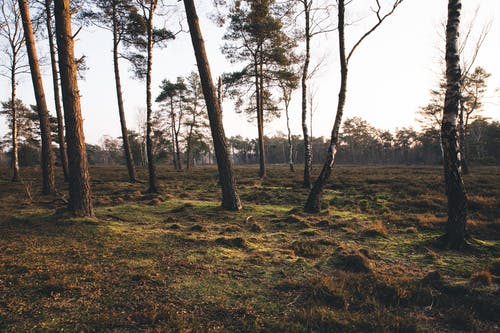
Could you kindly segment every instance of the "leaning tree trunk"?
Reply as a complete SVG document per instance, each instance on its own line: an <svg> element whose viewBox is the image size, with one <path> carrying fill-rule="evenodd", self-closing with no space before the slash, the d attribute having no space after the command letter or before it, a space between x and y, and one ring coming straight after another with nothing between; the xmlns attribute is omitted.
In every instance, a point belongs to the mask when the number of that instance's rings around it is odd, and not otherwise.
<svg viewBox="0 0 500 333"><path fill-rule="evenodd" d="M445 246L452 248L460 248L464 246L466 237L467 201L465 189L460 169L459 146L457 131L457 119L459 110L460 94L460 83L461 71L459 61L458 41L461 6L461 0L449 0L448 5L448 20L446 28L446 73L447 85L441 130L441 140L443 155L445 185L448 202L448 218L446 226L446 233L441 239Z"/></svg>
<svg viewBox="0 0 500 333"><path fill-rule="evenodd" d="M54 42L54 36L52 24L52 13L51 6L52 0L45 0L45 8L47 17L46 24L49 43L49 47L51 63L52 79L54 94L54 100L56 112L58 129L58 140L61 163L65 182L68 182L69 178L67 152L64 131L64 121L62 112L62 108L60 100L60 91L58 79L58 75L56 55L56 48Z"/></svg>
<svg viewBox="0 0 500 333"><path fill-rule="evenodd" d="M304 146L304 167L303 186L309 188L310 188L311 184L312 160L312 149L307 124L307 86L308 72L310 60L310 14L309 1L303 1L305 18L305 46L306 50L302 72L301 84L302 86L302 114L301 116Z"/></svg>
<svg viewBox="0 0 500 333"><path fill-rule="evenodd" d="M345 49L344 28L344 19L345 11L344 0L339 1L338 14L339 53L340 57L341 79L341 83L338 96L337 112L333 128L331 134L331 138L325 162L318 178L314 184L310 192L304 209L306 212L315 213L320 211L321 207L321 195L324 187L331 173L334 163L338 142L338 136L344 110L346 96L348 69Z"/></svg>
<svg viewBox="0 0 500 333"><path fill-rule="evenodd" d="M120 73L119 66L119 50L118 50L120 39L119 41L116 11L116 2L113 2L112 14L113 28L113 57L115 81L116 92L122 137L123 149L129 177L129 181L134 184L137 180L137 177L132 153L130 145L130 141L128 135L122 94Z"/></svg>
<svg viewBox="0 0 500 333"><path fill-rule="evenodd" d="M293 147L292 136L290 127L289 110L289 106L290 100L288 99L285 103L285 108L286 120L288 136L289 156L289 167L291 172L294 172L293 151Z"/></svg>
<svg viewBox="0 0 500 333"><path fill-rule="evenodd" d="M152 94L151 90L152 72L153 43L153 19L155 7L155 2L152 1L149 13L147 32L147 64L146 87L147 112L146 127L146 146L148 163L149 183L149 187L148 191L151 193L157 193L158 191L156 172L153 150L152 135Z"/></svg>
<svg viewBox="0 0 500 333"><path fill-rule="evenodd" d="M80 98L77 79L77 70L75 62L74 49L74 43L71 28L70 0L55 0L55 17L59 64L66 129L67 148L69 167L69 196L68 209L77 215L86 216L93 216L94 214L92 202L86 150L81 111Z"/></svg>
<svg viewBox="0 0 500 333"><path fill-rule="evenodd" d="M16 89L17 84L16 81L16 72L15 68L12 68L11 75L11 92L12 124L11 122L12 130L12 153L11 166L13 173L12 182L16 182L20 181L19 163L18 146L17 113L16 100L17 96ZM15 63L15 61L12 62Z"/></svg>
<svg viewBox="0 0 500 333"><path fill-rule="evenodd" d="M222 207L228 210L240 210L242 206L236 187L236 183L234 175L232 163L228 152L226 139L223 126L221 106L212 79L211 73L199 24L199 21L193 0L184 0L185 9L192 41L200 76L203 91L206 103L215 151L219 175L219 182L221 186L222 194Z"/></svg>
<svg viewBox="0 0 500 333"><path fill-rule="evenodd" d="M52 143L48 109L47 106L44 92L42 79L39 66L34 37L27 0L18 0L23 26L26 46L32 80L35 96L40 125L40 129L42 145L41 158L42 180L42 194L48 194L55 193L54 161L51 143Z"/></svg>

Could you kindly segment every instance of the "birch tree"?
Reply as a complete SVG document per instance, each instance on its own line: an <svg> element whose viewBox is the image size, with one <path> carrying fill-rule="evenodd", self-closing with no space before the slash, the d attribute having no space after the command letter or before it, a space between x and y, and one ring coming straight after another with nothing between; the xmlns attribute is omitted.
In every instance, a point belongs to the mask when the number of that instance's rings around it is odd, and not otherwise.
<svg viewBox="0 0 500 333"><path fill-rule="evenodd" d="M467 212L467 201L465 189L460 168L460 158L459 141L457 127L457 120L459 113L461 77L460 58L458 43L461 9L462 5L460 0L449 0L448 5L448 19L446 27L446 47L445 51L446 69L446 82L447 86L446 91L441 129L441 142L443 154L444 171L445 185L447 198L448 218L446 225L446 231L441 240L446 247L455 248L462 248L465 244Z"/></svg>
<svg viewBox="0 0 500 333"><path fill-rule="evenodd" d="M4 0L1 6L2 22L0 31L0 35L7 43L7 47L3 50L7 64L1 63L2 70L1 74L10 80L11 96L10 95L12 116L11 120L12 136L11 135L12 151L11 165L12 171L12 181L16 182L20 181L18 145L17 118L17 112L16 108L18 76L24 73L27 73L28 67L25 62L26 58L26 53L24 48L25 40L22 28L21 18L18 4L16 0Z"/></svg>
<svg viewBox="0 0 500 333"><path fill-rule="evenodd" d="M346 53L345 38L345 0L338 0L338 34L339 48L340 70L340 77L341 81L338 95L337 110L326 158L321 172L314 184L310 192L304 208L305 211L310 213L319 212L321 208L321 196L323 189L329 178L333 168L339 140L339 130L341 125L345 104L347 92L348 64L350 60L357 49L367 37L373 33L388 17L392 15L403 0L394 0L392 5L385 15L379 0L376 0L375 8L371 9L376 17L376 21L354 44L350 50Z"/></svg>

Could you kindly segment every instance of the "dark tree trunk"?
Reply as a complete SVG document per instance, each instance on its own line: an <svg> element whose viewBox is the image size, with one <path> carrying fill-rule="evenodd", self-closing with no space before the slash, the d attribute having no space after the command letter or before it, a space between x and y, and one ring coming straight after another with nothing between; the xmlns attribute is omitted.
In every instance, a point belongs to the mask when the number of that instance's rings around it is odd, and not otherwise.
<svg viewBox="0 0 500 333"><path fill-rule="evenodd" d="M464 111L465 107L463 98L460 95L460 99L459 122L459 139L460 158L461 170L464 175L469 173L469 169L467 161L467 157L466 136L466 126L464 118Z"/></svg>
<svg viewBox="0 0 500 333"><path fill-rule="evenodd" d="M310 60L310 40L311 36L310 29L310 14L309 1L305 0L303 2L304 6L305 22L305 44L306 50L301 81L302 89L302 118L301 116L304 145L304 167L303 186L309 188L310 188L311 184L312 158L311 144L307 124L307 86L308 72Z"/></svg>
<svg viewBox="0 0 500 333"><path fill-rule="evenodd" d="M192 121L190 125L189 132L187 139L186 156L187 154L186 161L186 168L189 170L191 168L191 164L192 156L191 158L192 150L192 139L193 131L196 119L196 115L194 113L193 116Z"/></svg>
<svg viewBox="0 0 500 333"><path fill-rule="evenodd" d="M148 191L151 193L157 193L158 191L156 172L153 150L152 135L152 94L151 90L152 72L153 42L153 19L156 6L156 0L153 0L150 5L147 32L147 63L146 86L147 113L146 126L146 146L148 163L149 183L149 187Z"/></svg>
<svg viewBox="0 0 500 333"><path fill-rule="evenodd" d="M92 202L84 135L79 92L77 78L77 70L75 62L74 49L74 43L71 28L71 23L70 4L69 0L55 0L55 16L59 63L66 130L67 147L69 167L69 196L68 209L77 215L86 216L92 216L94 215Z"/></svg>
<svg viewBox="0 0 500 333"><path fill-rule="evenodd" d="M226 139L223 126L221 106L218 99L215 87L213 83L211 73L199 24L198 18L193 0L184 0L185 9L194 50L196 58L203 91L206 103L215 151L219 175L219 182L221 186L222 194L222 207L228 210L240 210L242 206L236 187L236 183L234 175L232 163L228 152Z"/></svg>
<svg viewBox="0 0 500 333"><path fill-rule="evenodd" d="M289 114L289 99L286 103L285 107L286 119L288 135L289 156L289 162L290 172L294 172L293 152L293 147L291 131L290 127Z"/></svg>
<svg viewBox="0 0 500 333"><path fill-rule="evenodd" d="M51 143L52 143L48 109L46 102L41 74L40 71L31 21L27 0L18 0L23 25L25 40L33 86L36 100L38 116L39 116L41 138L42 144L41 158L42 180L42 194L48 194L55 193L54 161Z"/></svg>
<svg viewBox="0 0 500 333"><path fill-rule="evenodd" d="M338 22L339 48L341 75L341 83L338 96L337 112L333 128L331 134L331 138L325 162L318 178L314 184L310 192L304 209L306 212L315 213L320 211L321 207L321 197L322 191L326 183L330 176L334 163L338 141L338 135L343 115L346 97L348 69L345 49L344 28L344 19L345 11L344 0L340 0L338 10Z"/></svg>
<svg viewBox="0 0 500 333"><path fill-rule="evenodd" d="M457 119L459 110L460 94L460 81L461 73L459 61L458 41L461 6L461 0L449 0L448 5L448 20L446 28L446 73L447 85L441 130L441 141L443 153L444 171L445 184L448 201L448 218L446 226L446 233L441 239L446 247L453 248L460 248L465 245L467 210L467 201L465 189L460 169L459 146L457 131Z"/></svg>
<svg viewBox="0 0 500 333"><path fill-rule="evenodd" d="M12 153L11 166L13 173L12 178L12 182L16 182L20 181L19 162L18 147L17 114L16 100L17 96L16 89L17 84L16 81L16 69L12 67L11 76L11 92L12 114Z"/></svg>
<svg viewBox="0 0 500 333"><path fill-rule="evenodd" d="M64 181L68 182L69 177L68 166L68 162L65 138L64 129L64 122L61 103L60 100L60 91L58 79L58 75L56 55L56 48L54 42L54 36L52 24L52 13L51 6L52 0L45 0L45 6L47 18L46 24L48 37L51 62L52 79L54 94L54 100L56 112L58 129L58 141L61 164L64 176Z"/></svg>
<svg viewBox="0 0 500 333"><path fill-rule="evenodd" d="M112 18L113 24L113 57L115 81L116 91L122 138L123 148L130 182L134 184L137 180L137 177L132 153L129 140L122 95L121 82L119 66L119 47L120 39L118 33L116 6L118 2L114 1L113 4L113 14Z"/></svg>

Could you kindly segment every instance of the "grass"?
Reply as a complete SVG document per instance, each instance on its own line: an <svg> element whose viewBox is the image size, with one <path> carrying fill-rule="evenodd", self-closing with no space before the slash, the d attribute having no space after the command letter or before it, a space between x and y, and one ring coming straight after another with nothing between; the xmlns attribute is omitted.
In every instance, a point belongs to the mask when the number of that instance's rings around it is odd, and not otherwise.
<svg viewBox="0 0 500 333"><path fill-rule="evenodd" d="M498 330L500 306L499 277L500 246L499 227L500 167L476 168L465 179L471 201L469 230L474 239L473 246L464 253L433 248L433 240L442 233L446 219L441 169L429 167L337 167L323 198L326 208L318 215L303 214L300 209L308 193L301 186L300 172L290 173L285 166L272 166L266 179L258 180L256 167L240 167L236 171L244 209L240 212L225 212L219 206L216 167L199 168L194 172L178 172L160 168L161 195L145 194L146 183L127 184L125 168L97 167L91 170L93 191L96 204L96 218L73 218L64 212L65 203L61 196L41 197L37 170L25 171L25 183L14 184L0 179L0 314L0 332L36 331L197 332L389 332L470 331L493 332ZM24 191L29 181L31 185L31 199Z"/></svg>

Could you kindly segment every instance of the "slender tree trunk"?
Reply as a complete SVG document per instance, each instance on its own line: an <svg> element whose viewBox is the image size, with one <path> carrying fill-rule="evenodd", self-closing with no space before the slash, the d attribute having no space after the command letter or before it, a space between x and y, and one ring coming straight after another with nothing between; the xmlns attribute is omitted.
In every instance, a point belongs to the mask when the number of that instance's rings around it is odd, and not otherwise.
<svg viewBox="0 0 500 333"><path fill-rule="evenodd" d="M461 0L449 0L448 5L448 20L446 30L446 73L447 85L441 130L441 140L443 155L445 184L448 201L448 218L446 226L446 233L441 239L447 247L454 248L461 248L465 244L467 211L467 201L465 189L460 169L459 148L459 144L457 134L457 117L459 112L460 92L460 83L461 71L459 62L458 41L461 6Z"/></svg>
<svg viewBox="0 0 500 333"><path fill-rule="evenodd" d="M309 136L307 122L307 86L308 72L310 60L310 15L309 0L303 0L305 19L305 44L306 50L303 67L301 80L302 90L302 127L304 143L304 166L303 187L311 188L312 155L310 138Z"/></svg>
<svg viewBox="0 0 500 333"><path fill-rule="evenodd" d="M48 109L46 102L41 74L40 71L31 21L27 0L18 0L22 20L29 63L39 119L42 145L41 159L42 179L42 194L49 194L55 193L54 161L51 143L52 143Z"/></svg>
<svg viewBox="0 0 500 333"><path fill-rule="evenodd" d="M54 36L52 24L52 13L51 6L52 0L45 0L45 6L47 18L46 24L48 37L51 62L52 79L54 94L54 100L56 112L58 129L58 141L61 164L63 170L64 180L67 183L69 178L68 165L68 161L64 130L64 122L61 103L60 100L60 91L58 79L58 75L56 53L56 49L54 41Z"/></svg>
<svg viewBox="0 0 500 333"><path fill-rule="evenodd" d="M123 148L130 182L134 184L137 180L137 177L132 153L129 140L124 109L119 66L119 47L120 39L118 33L116 6L117 6L117 1L113 1L113 12L112 16L113 26L113 57L115 81L116 91L122 138Z"/></svg>
<svg viewBox="0 0 500 333"><path fill-rule="evenodd" d="M192 144L192 140L193 130L196 119L196 115L194 114L193 113L192 123L191 121L189 132L187 139L187 143L186 154L187 155L186 160L186 167L189 171L191 167L191 160L192 160L191 156Z"/></svg>
<svg viewBox="0 0 500 333"><path fill-rule="evenodd" d="M221 106L217 97L216 89L213 83L211 73L199 24L198 18L193 0L184 0L185 9L194 50L196 58L203 91L206 103L215 151L219 175L219 182L221 186L222 194L222 207L228 210L241 210L242 206L236 187L236 183L234 175L232 163L228 152L226 139L223 126Z"/></svg>
<svg viewBox="0 0 500 333"><path fill-rule="evenodd" d="M79 92L77 78L77 72L74 53L74 43L71 28L70 0L55 0L55 17L59 64L66 129L67 146L69 167L69 196L68 209L77 215L88 216L94 215L92 202L84 135Z"/></svg>
<svg viewBox="0 0 500 333"><path fill-rule="evenodd" d="M293 152L293 147L291 131L290 127L289 110L289 100L285 102L285 108L286 120L288 135L289 156L289 162L290 172L294 172Z"/></svg>
<svg viewBox="0 0 500 333"><path fill-rule="evenodd" d="M464 116L465 104L461 94L460 92L460 96L459 123L459 140L460 160L461 170L463 174L468 174L469 170L467 161L466 150L466 137L465 128L466 126L464 122Z"/></svg>
<svg viewBox="0 0 500 333"><path fill-rule="evenodd" d="M171 111L170 109L171 126L170 130L172 146L172 153L173 165L175 170L178 170L178 166L176 149L175 138L175 126L176 122L174 110L173 101L173 97L170 97L170 103Z"/></svg>
<svg viewBox="0 0 500 333"><path fill-rule="evenodd" d="M180 99L179 102L179 115L177 125L174 129L175 139L176 150L177 170L182 170L182 163L180 153L179 136L181 124L182 112L182 103Z"/></svg>
<svg viewBox="0 0 500 333"><path fill-rule="evenodd" d="M11 92L12 114L12 153L11 166L13 173L12 182L16 182L20 181L19 163L18 146L17 111L16 100L17 96L16 87L17 86L16 79L16 73L15 64L11 71ZM15 63L15 60L12 61Z"/></svg>
<svg viewBox="0 0 500 333"><path fill-rule="evenodd" d="M340 0L338 10L338 22L339 48L341 75L341 83L338 96L337 112L333 128L331 134L331 138L325 162L318 178L314 184L309 194L304 210L311 213L319 212L321 208L321 197L322 191L331 173L334 163L338 142L338 135L344 110L347 88L348 66L346 57L344 33L344 19L345 11L344 0Z"/></svg>
<svg viewBox="0 0 500 333"><path fill-rule="evenodd" d="M149 182L149 187L148 191L151 193L157 193L158 191L156 172L153 150L152 135L152 96L151 87L152 75L153 53L153 19L156 6L156 0L153 0L150 5L147 32L147 68L146 83L147 117L146 121L147 125L146 134L146 143L148 164Z"/></svg>

